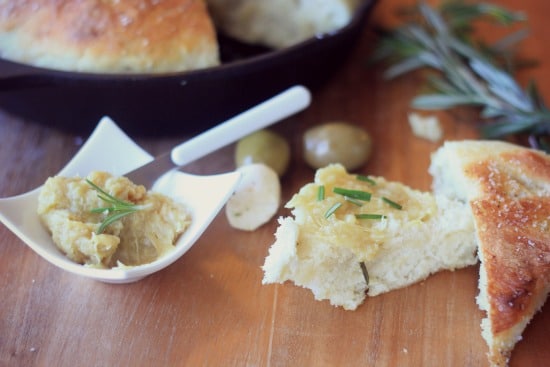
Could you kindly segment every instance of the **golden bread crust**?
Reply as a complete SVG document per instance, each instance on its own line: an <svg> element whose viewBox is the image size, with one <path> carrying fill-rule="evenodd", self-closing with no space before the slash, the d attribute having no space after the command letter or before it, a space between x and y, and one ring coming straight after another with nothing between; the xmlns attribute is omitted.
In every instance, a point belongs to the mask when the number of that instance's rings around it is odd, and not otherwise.
<svg viewBox="0 0 550 367"><path fill-rule="evenodd" d="M0 2L0 55L5 58L34 65L64 70L114 72L157 72L178 71L215 65L219 63L215 30L203 0L117 0L11 0Z"/></svg>
<svg viewBox="0 0 550 367"><path fill-rule="evenodd" d="M543 305L550 290L550 156L540 152L503 142L469 142L448 144L451 148L448 158L460 167L468 193L476 227L481 265L484 280L480 282L480 294L484 294L480 304L487 312L487 319L483 322L484 336L487 340L490 348L489 358L492 366L506 366L515 343L521 339L522 332L533 316Z"/></svg>
<svg viewBox="0 0 550 367"><path fill-rule="evenodd" d="M480 248L487 279L488 316L495 345L506 345L510 339L515 339L516 325L527 324L545 301L550 282L550 198L528 198L517 200L475 200L471 204L475 219L479 243L484 244ZM503 361L509 357L510 350L499 348L491 352L491 358L496 365L502 365Z"/></svg>

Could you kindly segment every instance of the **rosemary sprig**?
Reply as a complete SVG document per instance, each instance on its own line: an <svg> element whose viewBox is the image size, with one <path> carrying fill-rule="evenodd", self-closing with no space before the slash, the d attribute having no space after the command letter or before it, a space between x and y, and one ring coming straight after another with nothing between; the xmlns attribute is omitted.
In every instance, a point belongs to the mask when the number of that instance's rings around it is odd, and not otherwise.
<svg viewBox="0 0 550 367"><path fill-rule="evenodd" d="M484 138L497 138L520 133L530 134L530 143L535 147L550 152L548 141L550 134L550 111L543 102L534 82L524 91L512 77L515 62L511 48L527 35L523 28L492 45L486 45L473 37L473 21L487 19L506 25L525 20L525 16L498 6L484 3L466 3L462 0L446 0L436 9L421 1L408 13L409 21L382 37L373 58L374 61L388 61L390 66L385 73L385 77L394 78L412 71L425 68L439 72L427 78L435 92L415 97L412 102L412 108L434 110L449 109L460 106L473 106L480 109L480 132Z"/></svg>
<svg viewBox="0 0 550 367"><path fill-rule="evenodd" d="M97 196L103 201L111 206L100 207L92 209L89 212L96 213L107 213L107 215L96 231L97 235L104 232L105 228L114 222L119 220L124 217L137 211L142 210L147 208L147 206L134 204L117 198L109 194L90 180L86 178L86 181L93 189L97 191Z"/></svg>

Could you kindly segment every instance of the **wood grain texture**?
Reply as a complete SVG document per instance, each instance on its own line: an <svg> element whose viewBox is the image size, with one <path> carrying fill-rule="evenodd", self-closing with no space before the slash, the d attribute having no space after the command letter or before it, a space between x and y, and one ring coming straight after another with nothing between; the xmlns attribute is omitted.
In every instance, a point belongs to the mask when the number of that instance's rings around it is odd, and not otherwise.
<svg viewBox="0 0 550 367"><path fill-rule="evenodd" d="M242 232L229 227L223 212L187 254L165 270L136 283L125 285L102 284L66 273L41 259L4 227L0 229L0 366L393 366L487 366L487 348L481 337L479 324L484 314L476 306L478 267L474 266L453 272L441 272L418 284L369 299L355 311L346 311L315 300L309 291L290 284L261 286L261 266L273 239L276 223L272 221L255 232ZM417 189L429 190L431 181L427 171L430 155L439 145L413 137L407 124L408 102L419 90L422 80L419 74L389 82L383 81L380 67L366 68L365 61L372 49L373 33L368 25L358 46L345 64L322 89L315 91L312 105L309 109L278 124L275 128L291 142L294 156L289 172L282 180L284 202L314 175L301 158L301 134L309 127L324 121L339 120L349 121L365 127L374 136L375 148L371 161L360 171L401 181ZM0 197L15 195L38 186L51 174L60 169L77 150L86 137L71 135L27 122L0 112ZM550 2L502 0L500 4L524 10L529 17L530 37L522 47L523 55L541 60L540 67L522 72L520 80L536 79L544 95L550 96L550 34L545 20L550 12ZM550 362L550 313L547 304L528 327L513 353L510 367L543 366ZM445 113L438 114L444 126L446 139L475 138L476 132L466 120L475 116L465 112L459 117ZM197 173L219 172L233 169L231 146L188 166L188 170ZM372 16L372 26L395 24L395 7L414 1L382 0ZM186 136L160 140L138 138L139 143L153 153L162 152ZM288 214L282 207L278 214Z"/></svg>

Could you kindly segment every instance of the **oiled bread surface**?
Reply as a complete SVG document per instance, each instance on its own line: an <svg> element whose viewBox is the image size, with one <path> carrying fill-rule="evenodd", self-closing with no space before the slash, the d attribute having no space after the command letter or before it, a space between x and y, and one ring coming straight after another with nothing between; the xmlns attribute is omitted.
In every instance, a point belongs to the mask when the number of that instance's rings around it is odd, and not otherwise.
<svg viewBox="0 0 550 367"><path fill-rule="evenodd" d="M203 0L24 0L0 0L0 57L27 64L61 70L110 73L132 72L143 73L173 72L212 66L219 63L215 30Z"/></svg>
<svg viewBox="0 0 550 367"><path fill-rule="evenodd" d="M488 313L482 324L482 334L489 346L489 359L492 366L507 366L513 347L522 337L523 331L534 315L545 301L550 290L550 156L540 152L504 142L490 141L447 142L433 155L430 171L434 178L434 191L469 202L475 223L481 263L480 272L478 305Z"/></svg>

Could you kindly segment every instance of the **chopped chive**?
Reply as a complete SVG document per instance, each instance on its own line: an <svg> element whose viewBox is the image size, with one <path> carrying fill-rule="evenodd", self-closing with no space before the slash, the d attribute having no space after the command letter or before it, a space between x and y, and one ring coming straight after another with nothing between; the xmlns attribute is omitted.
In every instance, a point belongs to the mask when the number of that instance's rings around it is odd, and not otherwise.
<svg viewBox="0 0 550 367"><path fill-rule="evenodd" d="M356 179L362 181L366 182L372 185L376 185L376 181L375 181L367 176L363 175L356 175Z"/></svg>
<svg viewBox="0 0 550 367"><path fill-rule="evenodd" d="M360 262L360 265L367 287L369 286L369 275L366 266L364 262Z"/></svg>
<svg viewBox="0 0 550 367"><path fill-rule="evenodd" d="M357 206L361 207L364 204L361 201L351 198L347 196L344 196L344 199L349 202Z"/></svg>
<svg viewBox="0 0 550 367"><path fill-rule="evenodd" d="M318 187L317 198L318 201L320 201L324 200L325 196L325 187L326 186L322 185Z"/></svg>
<svg viewBox="0 0 550 367"><path fill-rule="evenodd" d="M371 193L364 191L347 189L336 187L332 189L334 193L349 197L350 198L366 201L370 201L371 197Z"/></svg>
<svg viewBox="0 0 550 367"><path fill-rule="evenodd" d="M391 206L397 209L401 210L402 208L403 207L399 204L385 197L382 197L382 200Z"/></svg>
<svg viewBox="0 0 550 367"><path fill-rule="evenodd" d="M342 203L340 202L338 202L329 208L325 214L325 218L327 218L331 216L336 210L342 206Z"/></svg>
<svg viewBox="0 0 550 367"><path fill-rule="evenodd" d="M384 219L387 217L381 214L355 214L355 217L358 219Z"/></svg>

